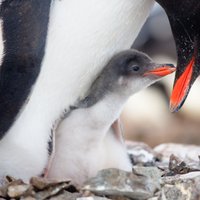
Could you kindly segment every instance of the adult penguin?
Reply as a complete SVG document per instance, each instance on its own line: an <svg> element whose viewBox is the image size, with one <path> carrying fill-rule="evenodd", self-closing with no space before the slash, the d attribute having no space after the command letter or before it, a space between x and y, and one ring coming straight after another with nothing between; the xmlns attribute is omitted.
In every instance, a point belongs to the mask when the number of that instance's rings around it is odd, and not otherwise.
<svg viewBox="0 0 200 200"><path fill-rule="evenodd" d="M200 25L199 27L200 21L200 0L175 0L177 1L171 0L156 0L165 10L167 14L169 19L176 44L178 60L173 92L172 92L170 105L172 112L178 111L181 107L186 99L192 85L200 73Z"/></svg>
<svg viewBox="0 0 200 200"><path fill-rule="evenodd" d="M64 0L60 1L56 0L4 0L0 2L0 17L2 33L2 40L3 52L0 56L1 65L0 72L0 178L7 174L27 180L32 176L42 174L48 160L49 147L48 143L51 139L51 130L57 123L64 112L80 98L84 96L90 85L110 57L115 53L130 47L133 41L136 37L148 14L153 4L152 0L139 0L135 1L131 0Z"/></svg>

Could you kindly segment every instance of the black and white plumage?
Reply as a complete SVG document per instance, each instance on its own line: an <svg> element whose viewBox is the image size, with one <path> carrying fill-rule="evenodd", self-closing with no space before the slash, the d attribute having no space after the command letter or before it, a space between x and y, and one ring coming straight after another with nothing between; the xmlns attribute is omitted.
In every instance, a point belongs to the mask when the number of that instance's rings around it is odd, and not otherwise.
<svg viewBox="0 0 200 200"><path fill-rule="evenodd" d="M61 179L69 178L77 184L82 184L88 178L96 175L99 170L107 168L119 168L127 171L131 171L132 167L124 144L120 141L119 137L118 128L116 122L119 118L124 105L128 98L133 94L145 88L159 79L164 76L172 73L176 69L171 65L160 65L156 64L146 55L140 52L133 50L127 50L115 55L108 63L100 74L92 84L87 96L79 102L61 123L55 135L55 153L53 161L48 173L48 177Z"/></svg>
<svg viewBox="0 0 200 200"><path fill-rule="evenodd" d="M2 39L0 43L3 47L3 53L0 51L0 61L1 65L0 72L0 114L0 133L1 137L0 146L0 178L8 174L12 176L19 177L27 180L32 176L41 174L46 166L48 159L48 142L50 139L52 126L54 125L55 121L59 120L64 110L69 108L79 98L84 96L94 78L101 70L108 59L116 52L130 47L133 41L137 35L148 14L153 2L149 0L138 0L133 2L132 0L100 0L65 0L59 1L51 0L0 0L0 27L2 35ZM10 66L15 63L15 67Z"/></svg>
<svg viewBox="0 0 200 200"><path fill-rule="evenodd" d="M1 58L0 85L0 137L1 139L12 125L21 109L24 103L27 99L40 71L42 59L44 55L47 32L49 18L50 2L49 0L45 0L42 2L38 0L34 1L17 1L7 0L2 2L0 9L0 16L3 38L3 58Z"/></svg>
<svg viewBox="0 0 200 200"><path fill-rule="evenodd" d="M173 34L176 45L177 57L178 57L177 66L177 70L174 83L173 91L170 100L170 107L172 112L177 112L181 108L185 101L193 84L197 78L200 74L200 25L199 27L200 19L200 0L183 0L185 1L179 0L175 1L171 0L156 0L164 9L169 19Z"/></svg>

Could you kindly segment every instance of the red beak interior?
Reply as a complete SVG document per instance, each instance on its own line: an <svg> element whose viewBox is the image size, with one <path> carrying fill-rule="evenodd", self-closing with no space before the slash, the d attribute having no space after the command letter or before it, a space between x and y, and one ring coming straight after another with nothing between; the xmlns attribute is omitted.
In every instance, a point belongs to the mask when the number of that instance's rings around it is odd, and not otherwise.
<svg viewBox="0 0 200 200"><path fill-rule="evenodd" d="M177 79L174 85L174 86L170 100L170 108L171 112L175 112L178 111L181 106L184 102L185 98L186 99L188 92L190 88L190 84L193 71L193 67L195 62L195 57L193 57L187 66L185 70L181 76Z"/></svg>
<svg viewBox="0 0 200 200"><path fill-rule="evenodd" d="M162 77L170 74L174 72L176 69L172 64L165 64L167 65L163 65L147 72L144 74L145 76L149 75L153 75Z"/></svg>

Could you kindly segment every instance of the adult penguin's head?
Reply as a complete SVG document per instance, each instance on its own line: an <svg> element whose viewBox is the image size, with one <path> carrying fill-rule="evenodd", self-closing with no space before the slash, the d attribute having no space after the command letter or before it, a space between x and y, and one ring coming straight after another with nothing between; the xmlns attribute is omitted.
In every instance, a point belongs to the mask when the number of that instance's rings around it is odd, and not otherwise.
<svg viewBox="0 0 200 200"><path fill-rule="evenodd" d="M170 108L172 112L178 111L181 107L186 99L192 85L200 73L200 1L198 0L156 0L164 9L168 16L176 45L177 54L178 58L176 74L174 84L173 90L170 101Z"/></svg>

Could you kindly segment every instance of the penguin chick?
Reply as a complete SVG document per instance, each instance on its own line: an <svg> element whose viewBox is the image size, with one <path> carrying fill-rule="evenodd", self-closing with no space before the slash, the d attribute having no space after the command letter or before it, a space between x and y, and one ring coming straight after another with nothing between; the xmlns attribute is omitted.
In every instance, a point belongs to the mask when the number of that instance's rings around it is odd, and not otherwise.
<svg viewBox="0 0 200 200"><path fill-rule="evenodd" d="M133 50L126 50L114 56L108 63L93 83L86 97L78 103L76 108L70 112L70 113L61 123L57 130L55 140L55 152L54 159L48 173L48 177L61 179L66 178L72 179L74 183L81 185L86 179L95 175L99 170L107 168L119 168L127 171L131 171L131 164L127 154L125 146L120 142L119 137L116 136L116 129L113 125L119 117L125 103L129 97L131 95L152 84L160 78L173 72L176 69L171 65L156 65L146 54Z"/></svg>

